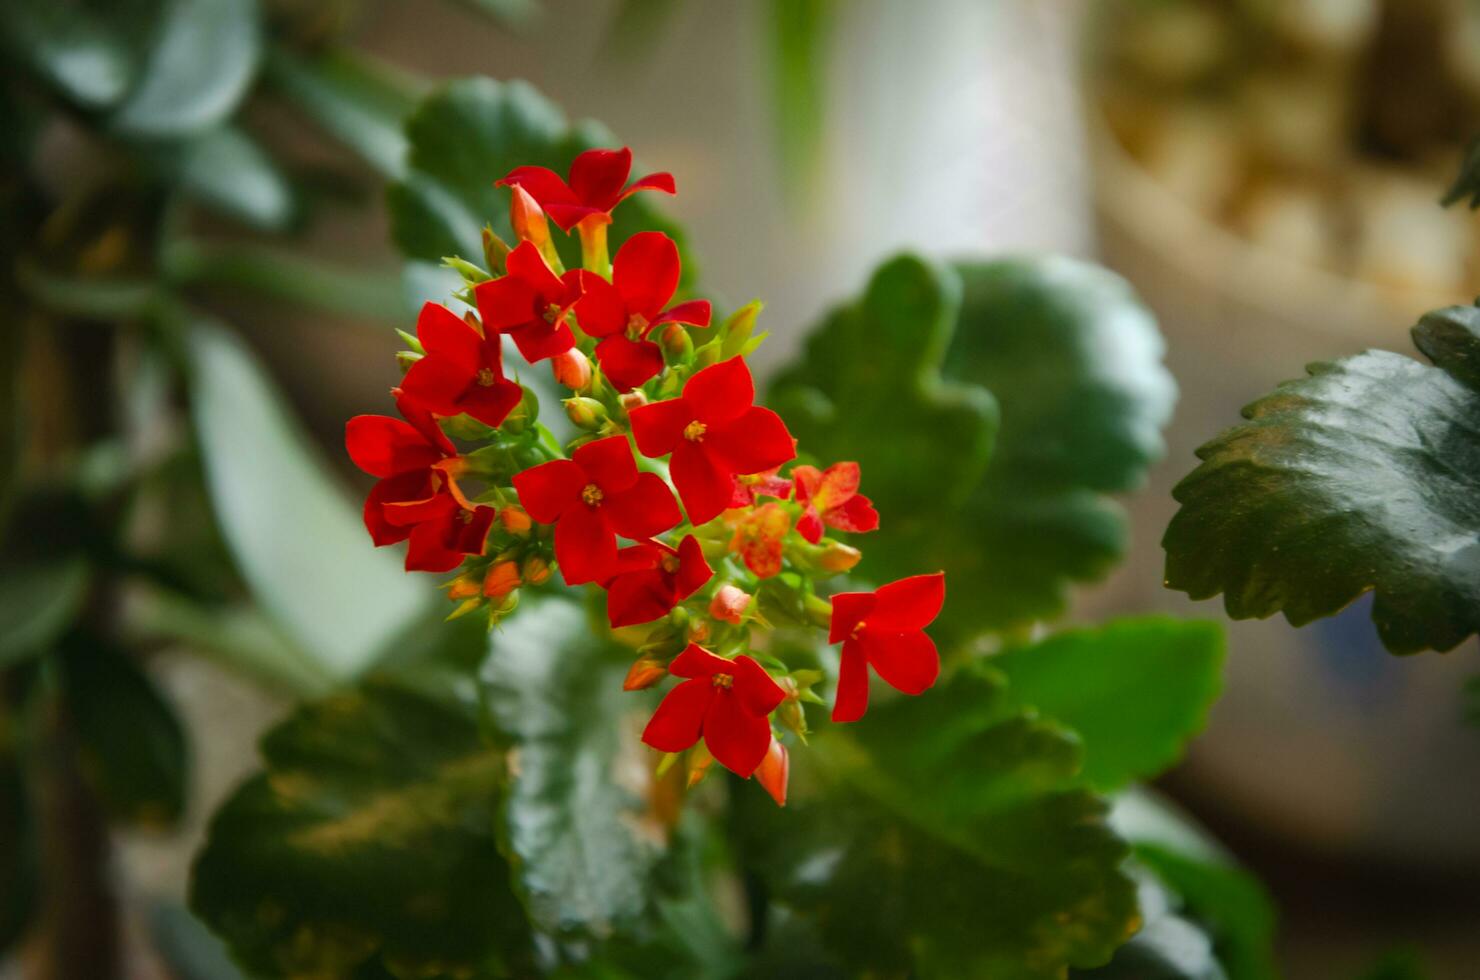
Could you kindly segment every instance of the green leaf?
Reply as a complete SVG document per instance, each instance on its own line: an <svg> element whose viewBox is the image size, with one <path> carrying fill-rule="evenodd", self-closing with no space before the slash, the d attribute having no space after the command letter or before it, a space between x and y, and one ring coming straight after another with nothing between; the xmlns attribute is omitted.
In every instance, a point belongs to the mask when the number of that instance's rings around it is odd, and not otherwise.
<svg viewBox="0 0 1480 980"><path fill-rule="evenodd" d="M245 133L231 126L221 126L194 138L183 146L166 151L178 156L172 167L185 190L209 206L260 229L274 232L286 228L294 216L295 204L292 189L286 176L271 157Z"/></svg>
<svg viewBox="0 0 1480 980"><path fill-rule="evenodd" d="M271 47L266 63L267 78L275 89L321 127L360 156L385 177L400 177L404 170L408 143L402 127L415 106L419 85L351 48L332 49L310 59L281 46Z"/></svg>
<svg viewBox="0 0 1480 980"><path fill-rule="evenodd" d="M1062 612L1070 583L1096 580L1123 556L1128 542L1123 511L1105 495L1134 489L1162 450L1160 433L1175 400L1175 387L1160 361L1163 345L1152 319L1123 280L1097 267L1063 258L1011 259L939 269L905 257L888 263L876 274L862 303L833 314L808 342L804 359L775 381L772 398L808 451L826 460L855 459L863 465L864 492L875 499L881 514L881 531L859 541L867 556L861 571L877 580L944 568L954 596L970 596L970 602L948 602L936 630L949 645L985 630L1016 627ZM885 284L912 299L889 307L878 300ZM945 404L929 395L932 390L948 394ZM986 436L996 428L995 450Z"/></svg>
<svg viewBox="0 0 1480 980"><path fill-rule="evenodd" d="M303 706L263 739L264 771L250 778L216 814L193 872L190 908L225 939L243 968L257 976L272 977L376 975L387 965L399 976L531 976L525 917L509 885L510 870L495 841L494 827L505 768L504 752L483 738L472 699L431 694L385 680L371 680L349 691Z"/></svg>
<svg viewBox="0 0 1480 980"><path fill-rule="evenodd" d="M643 773L631 760L644 752L635 737L651 700L622 691L622 681L632 653L594 635L589 618L577 603L552 598L522 608L497 636L483 673L488 707L497 730L512 740L519 761L504 813L504 830L516 862L517 879L535 925L551 933L581 931L602 935L637 921L650 907L649 876L659 851L660 828L643 826L641 784L629 787L618 780L623 771Z"/></svg>
<svg viewBox="0 0 1480 980"><path fill-rule="evenodd" d="M1199 926L1179 913L1177 897L1169 892L1155 878L1143 873L1138 888L1138 904L1143 924L1130 941L1116 950L1111 962L1102 967L1085 971L1070 971L1071 980L1230 980L1216 956L1213 941Z"/></svg>
<svg viewBox="0 0 1480 980"><path fill-rule="evenodd" d="M188 333L192 415L219 524L243 576L260 605L297 646L318 658L329 673L341 679L353 676L375 660L389 640L429 606L433 598L424 583L404 573L395 553L374 549L355 508L328 473L255 360L235 337L214 324L197 322Z"/></svg>
<svg viewBox="0 0 1480 980"><path fill-rule="evenodd" d="M187 784L188 752L184 731L172 707L126 652L80 638L68 644L61 657L62 697L78 742L81 769L112 820L151 827L163 827L178 821L184 809Z"/></svg>
<svg viewBox="0 0 1480 980"><path fill-rule="evenodd" d="M753 785L737 788L740 803L749 804L736 820L748 857L782 906L815 928L830 956L853 972L935 978L1058 978L1068 966L1092 967L1105 963L1138 925L1133 885L1120 868L1129 850L1105 825L1105 803L1075 784L1081 756L1071 735L1016 709L1008 699L1000 675L975 662L923 697L876 705L858 725L828 729L792 758L792 794L784 811L776 809Z"/></svg>
<svg viewBox="0 0 1480 980"><path fill-rule="evenodd" d="M208 129L228 118L246 94L261 55L261 33L255 0L164 0L149 51L145 55L137 83L111 117L111 123L126 134L168 136Z"/></svg>
<svg viewBox="0 0 1480 980"><path fill-rule="evenodd" d="M7 624L0 632L0 669L46 651L71 624L87 592L90 576L88 561L81 556L62 553L53 559L4 564L0 569L0 622Z"/></svg>
<svg viewBox="0 0 1480 980"><path fill-rule="evenodd" d="M1372 615L1382 642L1393 653L1451 649L1480 628L1480 395L1471 385L1480 351L1475 308L1451 308L1426 315L1414 331L1415 341L1442 365L1434 368L1394 353L1374 351L1306 368L1310 377L1285 383L1242 411L1247 421L1198 449L1201 464L1173 490L1181 506L1164 535L1167 585L1200 600L1222 593L1228 614L1237 619L1283 614L1296 627L1332 614L1368 590L1375 592Z"/></svg>
<svg viewBox="0 0 1480 980"><path fill-rule="evenodd" d="M1116 792L1132 781L1153 778L1180 759L1186 743L1205 727L1208 712L1221 690L1221 669L1225 652L1222 628L1213 622L1177 620L1166 616L1119 620L1098 628L1064 631L1036 643L1007 650L989 662L1008 677L1008 698L1074 730L1085 746L1080 780L1099 792Z"/></svg>
<svg viewBox="0 0 1480 980"><path fill-rule="evenodd" d="M1118 797L1110 820L1115 829L1133 845L1136 863L1153 875L1176 900L1182 915L1197 923L1213 939L1214 949L1230 980L1274 980L1279 975L1273 953L1276 915L1271 899L1256 878L1238 865L1216 842L1167 801L1146 789L1135 789Z"/></svg>
<svg viewBox="0 0 1480 980"><path fill-rule="evenodd" d="M55 0L9 0L0 6L0 34L10 55L23 62L72 101L90 108L106 108L122 98L132 80L135 64L130 47L108 19L84 5L59 3Z"/></svg>
<svg viewBox="0 0 1480 980"><path fill-rule="evenodd" d="M410 145L409 172L389 190L393 238L407 258L437 263L450 254L474 259L482 254L481 229L487 224L506 241L516 241L508 219L509 191L493 184L518 165L542 165L564 174L577 153L593 147L621 145L610 133L592 122L571 125L559 109L525 81L502 82L475 76L450 82L425 98L406 124ZM664 231L684 249L684 237L673 224L659 218L647 194L638 194L615 211L609 233L613 250L633 232L648 229ZM555 231L555 238L568 268L579 267L579 239ZM692 282L694 265L684 253L684 283Z"/></svg>

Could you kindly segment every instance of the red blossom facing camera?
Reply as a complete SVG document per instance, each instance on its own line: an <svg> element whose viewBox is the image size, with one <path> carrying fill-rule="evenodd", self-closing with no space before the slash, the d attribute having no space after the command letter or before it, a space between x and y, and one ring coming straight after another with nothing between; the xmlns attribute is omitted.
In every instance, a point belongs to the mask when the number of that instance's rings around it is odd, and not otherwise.
<svg viewBox="0 0 1480 980"><path fill-rule="evenodd" d="M934 643L923 630L939 615L945 597L944 574L913 576L884 586L873 592L840 593L834 596L829 643L843 642L837 695L832 717L834 721L854 721L862 717L868 706L868 671L870 667L889 685L906 694L919 695L933 685L939 673L939 657Z"/></svg>
<svg viewBox="0 0 1480 980"><path fill-rule="evenodd" d="M402 384L406 397L430 412L443 416L453 416L464 413L489 426L498 427L523 398L522 387L504 377L502 365L502 344L497 334L487 336L440 304L427 302L423 307L417 323L417 336L427 354L411 366Z"/></svg>
<svg viewBox="0 0 1480 980"><path fill-rule="evenodd" d="M604 580L615 569L617 558L616 536L646 540L671 529L682 519L671 493L661 478L651 473L639 473L626 437L614 436L579 446L568 460L555 460L513 475L513 484L522 506L536 523L555 524L555 556L568 585Z"/></svg>
<svg viewBox="0 0 1480 980"><path fill-rule="evenodd" d="M803 506L803 515L797 523L797 532L814 545L822 539L824 526L847 532L859 533L877 530L879 518L869 499L857 492L860 482L860 468L856 462L841 462L820 471L816 467L800 465L793 469L797 502Z"/></svg>
<svg viewBox="0 0 1480 980"><path fill-rule="evenodd" d="M705 559L699 541L691 535L684 538L676 550L658 542L644 542L621 550L618 554L615 573L605 584L610 625L615 628L651 622L667 615L676 605L689 597L710 580L714 572Z"/></svg>
<svg viewBox="0 0 1480 980"><path fill-rule="evenodd" d="M652 190L670 194L677 193L673 177L667 173L650 174L628 185L632 162L631 149L624 148L619 150L597 149L586 151L575 158L565 180L548 168L536 166L516 167L497 184L518 186L525 190L562 229L568 232L582 222L596 216L607 216L622 200L639 191Z"/></svg>
<svg viewBox="0 0 1480 980"><path fill-rule="evenodd" d="M630 412L633 433L640 451L647 457L672 456L670 463L672 479L691 523L698 525L708 522L727 508L735 492L734 477L774 469L795 456L795 444L783 421L771 410L753 405L755 385L743 359L733 358L699 371L687 382L680 397L644 406Z"/></svg>
<svg viewBox="0 0 1480 980"><path fill-rule="evenodd" d="M557 277L533 243L524 242L510 252L506 261L508 275L477 284L473 291L486 332L509 335L524 358L532 363L564 353L574 348L574 338L565 318L580 296L579 269Z"/></svg>
<svg viewBox="0 0 1480 980"><path fill-rule="evenodd" d="M669 692L644 730L642 740L663 752L680 752L693 746L701 737L715 760L741 777L749 777L765 759L773 735L766 717L782 703L786 693L755 660L743 654L729 661L691 643L670 665L672 675L687 679Z"/></svg>

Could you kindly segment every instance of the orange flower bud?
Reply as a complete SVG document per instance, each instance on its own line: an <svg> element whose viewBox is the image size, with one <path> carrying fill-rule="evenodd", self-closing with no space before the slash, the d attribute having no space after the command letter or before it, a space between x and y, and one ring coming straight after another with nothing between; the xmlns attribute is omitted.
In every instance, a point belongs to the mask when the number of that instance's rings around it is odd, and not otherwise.
<svg viewBox="0 0 1480 980"><path fill-rule="evenodd" d="M710 629L707 621L700 620L692 623L688 632L688 638L690 642L700 644L706 643L710 637Z"/></svg>
<svg viewBox="0 0 1480 980"><path fill-rule="evenodd" d="M779 806L784 806L786 802L789 773L789 757L786 748L773 736L765 757L755 772L756 779L772 797Z"/></svg>
<svg viewBox="0 0 1480 980"><path fill-rule="evenodd" d="M819 566L826 571L836 573L846 572L856 566L861 558L861 552L855 548L837 541L828 541L818 559Z"/></svg>
<svg viewBox="0 0 1480 980"><path fill-rule="evenodd" d="M499 520L508 532L517 536L523 536L528 534L532 527L532 521L528 514L520 507L507 507L499 512Z"/></svg>
<svg viewBox="0 0 1480 980"><path fill-rule="evenodd" d="M521 579L518 565L512 561L506 560L494 563L490 568L483 583L482 593L491 598L496 598L505 596L521 585Z"/></svg>
<svg viewBox="0 0 1480 980"><path fill-rule="evenodd" d="M725 584L717 590L708 608L709 614L716 619L734 625L740 625L753 597L732 584Z"/></svg>
<svg viewBox="0 0 1480 980"><path fill-rule="evenodd" d="M657 683L669 674L667 667L663 662L651 658L641 657L633 663L623 683L623 690L628 691L643 690Z"/></svg>
<svg viewBox="0 0 1480 980"><path fill-rule="evenodd" d="M547 560L542 555L531 555L524 561L521 571L523 581L531 585L539 585L548 581L551 576L551 569Z"/></svg>
<svg viewBox="0 0 1480 980"><path fill-rule="evenodd" d="M690 789L697 786L707 774L714 760L706 745L701 741L690 750L688 757L688 777L687 784Z"/></svg>
<svg viewBox="0 0 1480 980"><path fill-rule="evenodd" d="M544 211L532 195L521 186L515 185L511 187L512 195L510 212L511 224L519 240L531 242L543 253L552 243L547 219Z"/></svg>
<svg viewBox="0 0 1480 980"><path fill-rule="evenodd" d="M455 579L448 585L448 596L450 600L459 601L475 597L481 594L481 583L477 575L470 574L462 574Z"/></svg>
<svg viewBox="0 0 1480 980"><path fill-rule="evenodd" d="M659 344L667 355L672 359L678 361L686 360L693 354L694 348L691 336L681 324L674 322L665 326L659 336Z"/></svg>
<svg viewBox="0 0 1480 980"><path fill-rule="evenodd" d="M588 357L576 348L550 358L554 378L556 382L576 391L586 390L592 378L592 367Z"/></svg>

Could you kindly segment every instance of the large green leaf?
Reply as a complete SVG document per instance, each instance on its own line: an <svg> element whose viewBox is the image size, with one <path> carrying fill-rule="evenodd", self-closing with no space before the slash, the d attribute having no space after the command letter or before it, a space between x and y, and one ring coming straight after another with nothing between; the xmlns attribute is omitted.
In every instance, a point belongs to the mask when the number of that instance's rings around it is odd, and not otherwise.
<svg viewBox="0 0 1480 980"><path fill-rule="evenodd" d="M1070 583L1097 580L1125 553L1127 535L1123 511L1105 495L1134 489L1163 448L1159 432L1175 400L1175 387L1160 361L1163 345L1152 319L1123 280L1097 267L1060 257L961 264L949 271L905 257L888 263L875 276L861 304L833 314L809 340L804 359L775 381L772 395L801 440L801 448L826 459L856 459L863 465L864 490L880 504L882 530L858 542L867 552L862 572L878 579L944 568L953 594L970 600L948 603L937 628L941 638L953 643L984 630L1018 626L1062 612ZM983 471L984 439L993 401L1000 415L995 447ZM917 390L941 392L944 384L951 404L921 398ZM910 296L910 303L882 303L892 291Z"/></svg>
<svg viewBox="0 0 1480 980"><path fill-rule="evenodd" d="M216 814L193 874L191 907L224 939L247 971L262 977L381 975L387 966L396 977L531 976L525 916L509 884L511 870L499 851L494 834L506 753L482 735L474 699L426 692L374 679L352 690L306 705L263 738L264 771L248 780Z"/></svg>
<svg viewBox="0 0 1480 980"><path fill-rule="evenodd" d="M1075 785L1080 759L1077 742L1063 730L1017 709L1007 697L1000 674L974 663L923 697L879 704L858 724L830 729L793 756L792 795L783 811L762 802L737 819L750 859L780 904L816 929L829 955L852 975L936 977L1057 978L1070 966L1102 965L1137 927L1134 887L1120 869L1128 848L1106 827L1104 802ZM740 793L742 804L761 794Z"/></svg>
<svg viewBox="0 0 1480 980"><path fill-rule="evenodd" d="M1208 712L1221 690L1221 668L1225 652L1222 629L1216 623L1159 617L1119 620L1103 627L1064 631L1033 644L1009 649L989 661L1009 678L1008 698L1074 730L1084 745L1083 783L1101 792L1115 792L1133 781L1153 778L1178 760L1187 742L1205 727Z"/></svg>
<svg viewBox="0 0 1480 980"><path fill-rule="evenodd" d="M1170 892L1156 879L1141 871L1137 896L1142 925L1130 941L1116 950L1110 962L1102 967L1084 971L1070 971L1071 980L1231 980L1217 957L1213 941L1197 924L1181 914L1178 897Z"/></svg>
<svg viewBox="0 0 1480 980"><path fill-rule="evenodd" d="M90 108L109 106L122 98L133 76L134 56L125 38L96 10L82 4L66 4L51 0L9 0L0 6L0 35L10 56L27 65L70 100Z"/></svg>
<svg viewBox="0 0 1480 980"><path fill-rule="evenodd" d="M170 704L125 652L80 637L67 645L61 658L62 694L68 718L77 736L81 769L112 819L157 828L177 821L184 809L187 785L188 751L184 729Z"/></svg>
<svg viewBox="0 0 1480 980"><path fill-rule="evenodd" d="M256 0L163 0L153 28L155 32L134 86L112 116L112 123L123 132L141 136L174 136L207 129L225 120L243 99L254 76L261 53L261 35Z"/></svg>
<svg viewBox="0 0 1480 980"><path fill-rule="evenodd" d="M433 262L454 254L477 261L482 255L481 230L486 223L508 243L516 241L508 220L509 191L493 183L518 165L542 165L564 174L573 158L586 148L621 146L611 134L591 121L570 125L559 108L524 81L499 82L482 76L452 81L425 98L407 123L410 150L408 174L389 190L393 237L407 258ZM683 236L674 225L660 218L649 200L653 194L638 194L617 208L609 233L613 248L636 230L654 229L666 232L683 247ZM568 267L580 265L577 236L564 236L555 229L555 238ZM684 281L691 282L694 270L685 254Z"/></svg>
<svg viewBox="0 0 1480 980"><path fill-rule="evenodd" d="M1480 355L1480 309L1459 306L1429 314L1414 328L1414 342L1440 366L1432 367L1394 353L1374 351L1306 368L1310 377L1286 383L1243 410L1247 421L1198 449L1202 463L1173 490L1182 506L1165 534L1167 585L1202 600L1223 592L1227 612L1235 618L1266 617L1280 611L1296 627L1334 613L1368 590L1375 591L1372 615L1383 643L1394 653L1451 649L1480 628L1480 394L1474 386Z"/></svg>
<svg viewBox="0 0 1480 980"><path fill-rule="evenodd" d="M365 668L412 619L423 613L432 600L425 583L404 573L395 553L374 549L355 508L328 474L257 363L237 339L218 326L197 323L189 332L193 419L219 524L247 583L263 608L299 647L318 658L332 675L344 679Z"/></svg>
<svg viewBox="0 0 1480 980"><path fill-rule="evenodd" d="M635 738L643 710L652 708L651 700L622 691L622 680L632 655L593 634L591 622L579 604L553 598L522 608L497 636L483 672L488 707L497 729L511 740L518 753L517 775L511 785L502 823L516 864L517 878L535 924L554 934L578 930L602 936L638 920L650 906L649 874L658 855L658 827L643 828L641 799L618 781L623 769L641 771L630 759L642 751Z"/></svg>

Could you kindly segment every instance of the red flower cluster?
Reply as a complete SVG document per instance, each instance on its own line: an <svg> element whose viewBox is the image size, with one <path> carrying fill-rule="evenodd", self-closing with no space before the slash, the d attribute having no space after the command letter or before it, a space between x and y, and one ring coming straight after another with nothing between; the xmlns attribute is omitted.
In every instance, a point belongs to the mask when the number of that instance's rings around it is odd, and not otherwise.
<svg viewBox="0 0 1480 980"><path fill-rule="evenodd" d="M608 622L639 650L624 687L632 691L678 677L645 729L643 741L665 753L687 753L690 784L703 777L711 760L759 783L784 804L790 759L776 727L806 734L803 701L816 701L817 670L792 670L774 656L752 656L757 633L775 620L830 628L830 642L843 643L833 720L854 721L866 712L870 668L895 689L917 695L935 683L940 659L924 629L939 612L945 594L942 575L916 576L869 592L819 593L818 585L855 565L861 553L826 532L863 533L880 525L855 462L795 466L796 443L780 416L756 404L754 383L746 362L755 307L729 319L699 348L687 331L711 326L711 305L702 299L673 302L682 278L679 248L655 230L630 234L609 263L605 239L613 208L637 190L675 191L671 176L657 173L628 185L632 154L624 150L592 150L577 156L566 178L542 167L518 167L498 182L512 188L511 223L521 241L512 250L489 238L486 272L458 259L472 310L461 315L432 302L422 309L403 381L393 392L401 418L359 415L348 423L345 442L356 465L378 479L365 504L365 523L377 546L408 541L407 569L460 573L446 587L458 615L485 608L492 623L514 611L521 589L541 585L557 566L567 586L595 583L606 591ZM555 381L571 390L565 413L580 431L565 447L539 420L537 402L504 373L505 338L530 363L550 359ZM546 219L581 236L582 268L566 271ZM464 452L448 436L483 443Z"/></svg>

